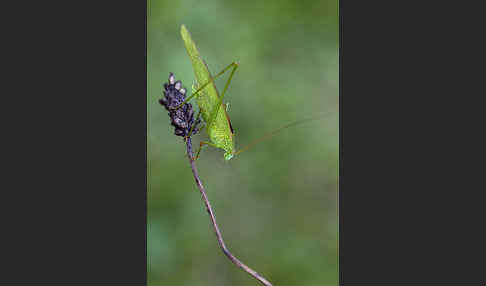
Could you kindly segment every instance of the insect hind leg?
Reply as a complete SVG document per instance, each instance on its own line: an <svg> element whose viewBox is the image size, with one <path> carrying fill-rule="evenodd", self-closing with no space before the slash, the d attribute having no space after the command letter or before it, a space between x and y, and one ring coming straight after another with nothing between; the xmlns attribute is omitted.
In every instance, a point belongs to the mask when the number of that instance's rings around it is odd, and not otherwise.
<svg viewBox="0 0 486 286"><path fill-rule="evenodd" d="M209 126L214 121L216 117L220 107L223 103L223 100L230 83L234 74L239 66L238 62L233 62L224 69L216 76L218 76L222 74L231 68L233 68L231 71L230 75L227 82L226 83L222 93L220 97L211 114L210 119L208 123Z"/></svg>
<svg viewBox="0 0 486 286"><path fill-rule="evenodd" d="M236 69L239 65L237 62L233 62L230 64L217 74L214 76L210 77L209 81L204 84L182 102L182 103L172 109L176 110L180 108L194 97L200 93L205 87L211 83L213 83L215 79L222 75L232 67L233 67L233 69L228 82L227 83L221 97L221 102L225 92L226 91L228 87L232 77ZM219 103L220 106L222 104L220 103Z"/></svg>

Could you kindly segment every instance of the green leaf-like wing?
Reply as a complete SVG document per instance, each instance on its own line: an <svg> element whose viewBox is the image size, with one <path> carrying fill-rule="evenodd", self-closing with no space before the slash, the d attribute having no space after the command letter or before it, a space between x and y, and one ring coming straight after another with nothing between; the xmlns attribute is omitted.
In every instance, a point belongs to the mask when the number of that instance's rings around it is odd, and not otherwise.
<svg viewBox="0 0 486 286"><path fill-rule="evenodd" d="M232 156L233 150L233 146L232 135L227 117L223 108L219 108L217 113L213 122L209 122L212 113L218 105L219 101L219 95L214 82L210 82L196 97L196 102L200 109L204 120L207 124L206 129L211 142L217 147L226 150L225 158L229 160ZM189 32L183 24L181 27L181 35L185 45L188 54L191 60L198 86L201 86L210 81L211 76L207 66L201 57L197 48Z"/></svg>

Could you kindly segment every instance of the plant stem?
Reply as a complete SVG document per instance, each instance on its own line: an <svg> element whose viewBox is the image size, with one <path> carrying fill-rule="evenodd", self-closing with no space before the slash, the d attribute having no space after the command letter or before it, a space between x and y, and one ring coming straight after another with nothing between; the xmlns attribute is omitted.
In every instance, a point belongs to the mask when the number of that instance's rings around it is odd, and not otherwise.
<svg viewBox="0 0 486 286"><path fill-rule="evenodd" d="M186 139L187 153L194 177L198 188L201 194L211 221L213 227L215 231L219 246L220 246L223 252L235 265L239 267L252 276L264 285L268 286L272 286L272 284L255 271L247 266L239 260L227 249L216 221L216 219L210 203L198 174L193 157L192 142L190 137Z"/></svg>

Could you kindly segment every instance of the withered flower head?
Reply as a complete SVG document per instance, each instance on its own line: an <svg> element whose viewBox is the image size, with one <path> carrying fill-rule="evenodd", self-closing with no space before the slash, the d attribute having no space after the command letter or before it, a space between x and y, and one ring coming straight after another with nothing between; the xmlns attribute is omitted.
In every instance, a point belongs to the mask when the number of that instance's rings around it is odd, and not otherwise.
<svg viewBox="0 0 486 286"><path fill-rule="evenodd" d="M168 114L171 120L171 124L175 127L175 135L179 136L188 137L197 133L198 131L197 125L200 123L200 119L197 120L196 125L193 129L192 134L189 134L191 128L194 124L194 114L192 106L190 103L187 103L178 109L174 109L185 101L186 89L182 87L181 81L175 81L174 73L170 73L169 78L169 82L164 84L164 97L158 101L170 112Z"/></svg>

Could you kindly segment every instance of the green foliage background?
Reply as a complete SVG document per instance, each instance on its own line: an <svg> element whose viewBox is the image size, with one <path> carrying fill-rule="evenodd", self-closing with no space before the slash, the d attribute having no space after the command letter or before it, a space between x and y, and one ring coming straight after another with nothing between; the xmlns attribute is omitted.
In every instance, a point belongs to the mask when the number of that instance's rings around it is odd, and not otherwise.
<svg viewBox="0 0 486 286"><path fill-rule="evenodd" d="M237 150L264 134L287 123L323 112L327 114L321 119L286 129L272 138L225 163L221 150L206 147L197 163L200 175L214 209L227 246L241 260L276 285L338 285L338 141L338 0L308 1L302 0L256 1L159 1L149 0L147 15L148 82L147 109L148 144L147 148L148 222L147 236L148 286L165 285L259 285L257 281L233 265L220 250L190 169L182 139L173 135L167 112L158 102L162 95L161 87L172 71L190 92L194 75L180 35L180 24L186 25L213 74L235 60L240 63L225 100L229 105L229 112L235 132ZM194 137L195 143L207 139L204 132ZM222 89L228 74L217 81L218 90Z"/></svg>

